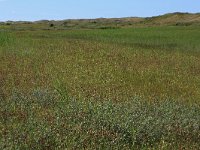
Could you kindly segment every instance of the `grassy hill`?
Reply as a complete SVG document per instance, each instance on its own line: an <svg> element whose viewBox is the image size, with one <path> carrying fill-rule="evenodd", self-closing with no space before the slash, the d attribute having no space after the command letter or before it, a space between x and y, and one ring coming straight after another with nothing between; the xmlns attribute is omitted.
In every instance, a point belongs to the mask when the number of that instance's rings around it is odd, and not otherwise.
<svg viewBox="0 0 200 150"><path fill-rule="evenodd" d="M21 21L15 22L11 21L5 22L0 23L0 28L16 30L36 30L40 29L47 30L57 30L78 29L110 29L121 28L136 27L157 26L185 26L200 25L200 14L180 13L170 13L172 14L167 14L160 16L153 17L147 18L132 17L122 18L108 18L86 19L72 19L56 21L52 20L42 20L33 22Z"/></svg>
<svg viewBox="0 0 200 150"><path fill-rule="evenodd" d="M144 22L145 24L154 25L175 25L182 26L180 25L184 26L195 25L200 25L200 14L181 13L168 13L170 14L166 14L161 16L152 17L150 18L146 18Z"/></svg>

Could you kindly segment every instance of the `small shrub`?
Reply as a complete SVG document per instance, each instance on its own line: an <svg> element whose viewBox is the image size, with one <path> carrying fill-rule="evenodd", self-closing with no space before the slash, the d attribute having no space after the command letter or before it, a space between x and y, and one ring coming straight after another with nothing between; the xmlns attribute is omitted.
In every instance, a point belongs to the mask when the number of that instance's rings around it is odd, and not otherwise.
<svg viewBox="0 0 200 150"><path fill-rule="evenodd" d="M48 26L53 27L54 27L56 26L52 23Z"/></svg>
<svg viewBox="0 0 200 150"><path fill-rule="evenodd" d="M120 27L107 26L102 26L104 27L99 27L99 29L119 29Z"/></svg>
<svg viewBox="0 0 200 150"><path fill-rule="evenodd" d="M9 26L12 24L8 22L7 21L6 25Z"/></svg>

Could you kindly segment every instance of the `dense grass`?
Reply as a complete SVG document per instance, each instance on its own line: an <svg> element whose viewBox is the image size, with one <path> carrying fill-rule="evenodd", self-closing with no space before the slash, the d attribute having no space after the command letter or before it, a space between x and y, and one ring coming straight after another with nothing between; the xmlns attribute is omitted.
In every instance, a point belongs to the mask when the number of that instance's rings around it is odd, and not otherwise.
<svg viewBox="0 0 200 150"><path fill-rule="evenodd" d="M11 148L15 149L20 148L46 149L63 148L65 147L79 149L84 147L89 149L100 148L119 148L129 149L146 147L145 148L153 147L157 149L175 149L183 147L197 149L198 145L200 131L199 126L200 70L200 27L152 27L149 28L113 29L53 31L5 31L0 33L0 87L1 109L0 135L2 136L0 144L2 148ZM49 89L47 90L37 90L35 89Z"/></svg>
<svg viewBox="0 0 200 150"><path fill-rule="evenodd" d="M29 90L37 88L54 88L58 81L65 85L68 89L70 95L87 99L92 97L99 100L110 99L120 101L127 100L135 95L144 97L151 100L158 99L172 98L183 101L197 102L200 96L199 75L200 58L199 31L199 27L184 27L180 28L174 27L166 27L164 28L151 28L104 30L85 30L59 31L38 31L32 32L28 31L22 32L13 32L12 35L15 39L15 42L1 48L1 73L4 83L5 94L12 90L13 87L23 90Z"/></svg>
<svg viewBox="0 0 200 150"><path fill-rule="evenodd" d="M66 148L71 149L139 149L143 148L170 149L199 149L200 129L199 123L200 121L200 107L194 105L188 106L171 100L167 100L163 102L151 103L148 102L136 97L131 99L127 102L118 104L111 101L100 102L94 101L83 101L68 97L64 91L59 97L56 93L53 93L46 90L35 90L27 96L15 91L8 100L1 99L1 105L0 110L1 116L0 120L1 124L0 129L1 133L0 144L0 149L62 149Z"/></svg>

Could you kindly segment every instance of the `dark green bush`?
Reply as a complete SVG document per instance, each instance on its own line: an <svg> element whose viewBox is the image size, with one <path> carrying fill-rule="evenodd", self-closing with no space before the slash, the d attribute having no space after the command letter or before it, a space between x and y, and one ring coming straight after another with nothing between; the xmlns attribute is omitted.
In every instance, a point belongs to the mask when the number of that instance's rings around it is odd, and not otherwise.
<svg viewBox="0 0 200 150"><path fill-rule="evenodd" d="M108 26L101 26L103 27L99 27L99 29L119 29L121 27Z"/></svg>
<svg viewBox="0 0 200 150"><path fill-rule="evenodd" d="M52 23L48 26L52 27L56 26Z"/></svg>
<svg viewBox="0 0 200 150"><path fill-rule="evenodd" d="M193 23L189 22L179 22L174 25L179 26L189 26L193 25Z"/></svg>

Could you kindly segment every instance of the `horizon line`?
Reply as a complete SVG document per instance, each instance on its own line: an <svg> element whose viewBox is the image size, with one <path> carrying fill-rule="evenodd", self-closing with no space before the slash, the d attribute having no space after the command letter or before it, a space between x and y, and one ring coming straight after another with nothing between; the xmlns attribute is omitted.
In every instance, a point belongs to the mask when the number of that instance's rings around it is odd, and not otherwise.
<svg viewBox="0 0 200 150"><path fill-rule="evenodd" d="M140 16L131 16L127 17L129 16L117 17L98 17L94 18L96 17L92 18L67 18L63 19L65 18L61 19L46 19L30 20L9 20L9 19L5 21L1 20L0 21L1 22L32 22L47 21L57 21L72 20L89 20L104 19L114 19L129 18L150 18L154 17L163 16L169 14L179 14L177 13L184 14L191 14L195 15L196 14L200 14L200 12L168 12L170 13L165 13L157 15L147 16L144 17Z"/></svg>

